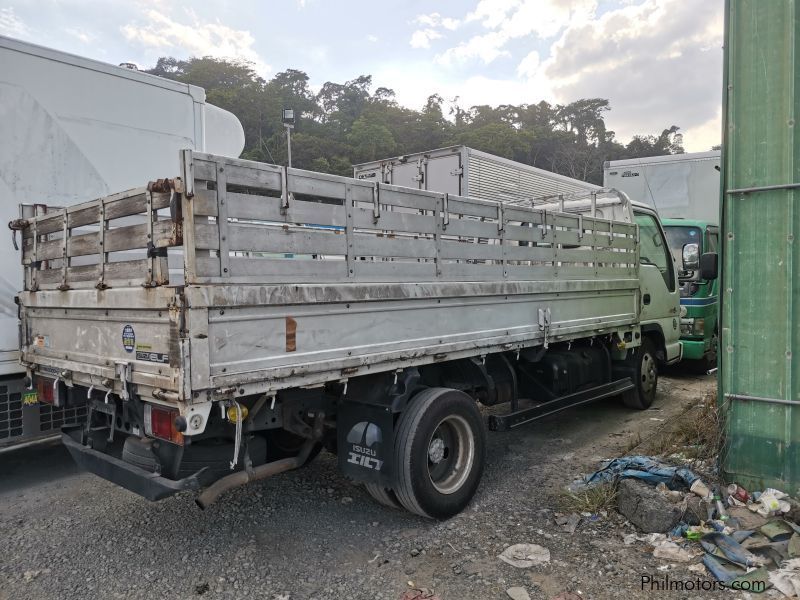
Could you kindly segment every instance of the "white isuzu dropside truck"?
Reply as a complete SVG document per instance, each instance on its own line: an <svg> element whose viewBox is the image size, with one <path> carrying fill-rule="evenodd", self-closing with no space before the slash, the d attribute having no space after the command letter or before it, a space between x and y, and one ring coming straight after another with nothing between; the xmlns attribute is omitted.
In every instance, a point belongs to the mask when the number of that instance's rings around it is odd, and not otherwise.
<svg viewBox="0 0 800 600"><path fill-rule="evenodd" d="M180 176L17 222L26 287L19 295L23 362L32 388L65 404L86 403L87 422L63 429L63 440L78 464L153 501L185 489L202 490L196 502L204 508L230 488L303 465L324 448L336 453L341 472L365 485L377 501L433 518L446 518L465 508L478 486L485 460L487 429L506 430L557 411L605 397L618 396L631 408L646 409L654 400L659 365L680 359L678 297L674 268L657 215L649 207L632 205L624 194L601 190L582 197L558 197L511 204L304 171L183 150Z"/></svg>

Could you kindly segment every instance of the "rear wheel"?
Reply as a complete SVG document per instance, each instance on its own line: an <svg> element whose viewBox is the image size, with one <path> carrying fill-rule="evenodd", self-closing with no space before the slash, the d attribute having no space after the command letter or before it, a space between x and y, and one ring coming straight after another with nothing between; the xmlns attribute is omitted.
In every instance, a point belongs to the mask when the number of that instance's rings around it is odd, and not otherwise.
<svg viewBox="0 0 800 600"><path fill-rule="evenodd" d="M460 512L470 501L478 487L485 463L486 430L482 417L473 399L461 391L445 388L430 388L419 393L411 402L399 419L395 436L394 471L396 482L394 492L404 508L422 516L440 519L448 518Z"/></svg>
<svg viewBox="0 0 800 600"><path fill-rule="evenodd" d="M655 346L649 338L644 337L640 347L636 349L632 362L632 377L634 385L633 389L623 393L623 402L627 407L643 410L651 406L655 398L658 379L658 366L656 360Z"/></svg>

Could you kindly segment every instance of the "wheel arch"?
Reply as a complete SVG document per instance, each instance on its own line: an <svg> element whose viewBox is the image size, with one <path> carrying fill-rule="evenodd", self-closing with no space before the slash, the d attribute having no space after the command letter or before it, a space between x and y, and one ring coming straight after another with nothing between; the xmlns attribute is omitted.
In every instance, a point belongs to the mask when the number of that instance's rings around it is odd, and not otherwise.
<svg viewBox="0 0 800 600"><path fill-rule="evenodd" d="M642 325L641 330L643 336L648 338L656 347L656 358L662 364L666 362L667 353L666 352L666 343L664 334L660 324L654 323L650 323L648 324Z"/></svg>

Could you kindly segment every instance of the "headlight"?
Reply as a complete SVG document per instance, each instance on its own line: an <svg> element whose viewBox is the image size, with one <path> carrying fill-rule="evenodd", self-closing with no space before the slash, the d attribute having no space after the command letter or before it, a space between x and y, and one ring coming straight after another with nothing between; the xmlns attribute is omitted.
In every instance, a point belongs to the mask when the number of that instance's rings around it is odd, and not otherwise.
<svg viewBox="0 0 800 600"><path fill-rule="evenodd" d="M680 316L682 319L686 317L688 311L687 310L686 306L682 305L680 307Z"/></svg>
<svg viewBox="0 0 800 600"><path fill-rule="evenodd" d="M694 321L692 330L695 335L704 335L704 318L695 318Z"/></svg>

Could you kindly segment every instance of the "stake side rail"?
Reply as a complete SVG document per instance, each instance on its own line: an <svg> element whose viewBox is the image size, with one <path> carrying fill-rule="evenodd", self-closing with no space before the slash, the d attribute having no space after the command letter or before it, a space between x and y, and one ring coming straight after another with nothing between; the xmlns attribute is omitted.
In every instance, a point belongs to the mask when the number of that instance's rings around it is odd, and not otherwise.
<svg viewBox="0 0 800 600"><path fill-rule="evenodd" d="M23 324L23 362L33 371L102 389L121 390L120 372L148 400L197 402L343 380L363 374L589 337L631 334L636 329L639 299L637 229L636 224L386 185L183 150L180 177L28 220L22 229L27 291L20 295ZM181 254L185 282L168 287L167 251ZM115 262L107 257L132 250L145 251L141 258ZM85 260L93 248L97 262L87 266L58 261Z"/></svg>

